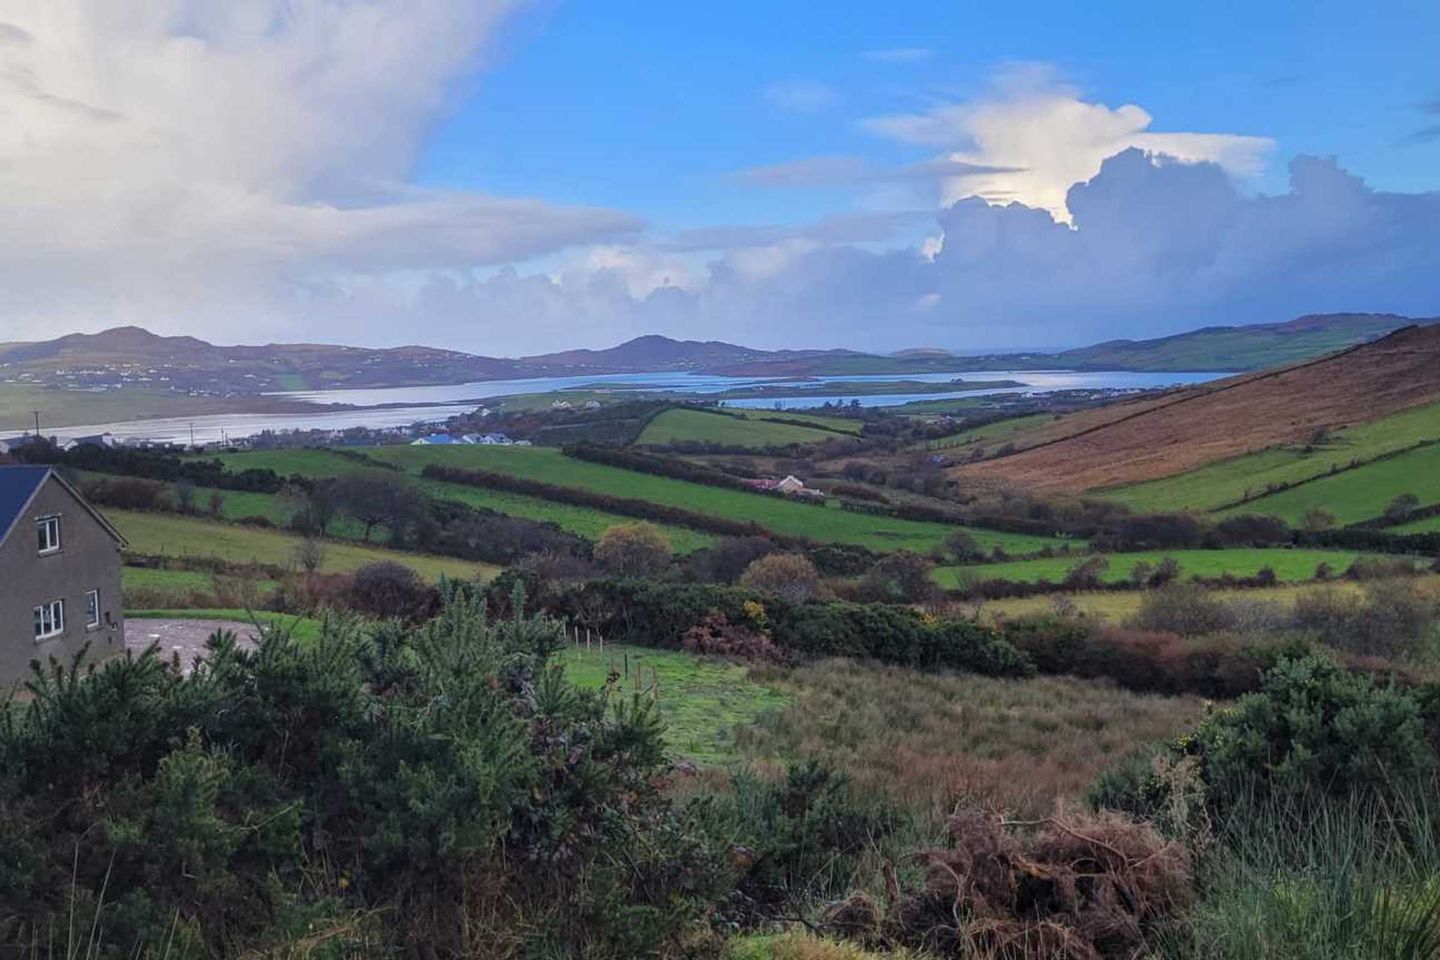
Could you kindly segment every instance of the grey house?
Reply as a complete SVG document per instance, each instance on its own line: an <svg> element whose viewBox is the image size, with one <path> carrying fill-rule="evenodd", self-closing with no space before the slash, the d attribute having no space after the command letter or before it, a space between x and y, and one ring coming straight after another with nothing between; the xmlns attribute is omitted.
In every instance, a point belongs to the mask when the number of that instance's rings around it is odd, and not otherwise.
<svg viewBox="0 0 1440 960"><path fill-rule="evenodd" d="M88 647L90 660L124 650L124 628L121 601L121 549L125 542L116 529L59 475L47 466L0 466L0 685L6 686L29 675L29 661L52 658L66 662Z"/></svg>

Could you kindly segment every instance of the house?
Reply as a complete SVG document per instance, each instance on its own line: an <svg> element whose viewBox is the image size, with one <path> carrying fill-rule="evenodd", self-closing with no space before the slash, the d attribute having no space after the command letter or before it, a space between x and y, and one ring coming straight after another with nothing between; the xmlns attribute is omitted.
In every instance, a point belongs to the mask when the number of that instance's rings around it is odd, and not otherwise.
<svg viewBox="0 0 1440 960"><path fill-rule="evenodd" d="M93 446L103 448L113 448L119 445L113 434L107 432L100 434L83 436L67 439L62 444L62 449L68 451L83 446Z"/></svg>
<svg viewBox="0 0 1440 960"><path fill-rule="evenodd" d="M775 484L773 489L788 495L799 493L805 489L804 483L793 475L787 475L786 477Z"/></svg>
<svg viewBox="0 0 1440 960"><path fill-rule="evenodd" d="M31 660L68 662L83 651L93 660L125 649L121 590L121 551L126 541L73 487L48 466L0 466L0 684L8 685L27 677Z"/></svg>
<svg viewBox="0 0 1440 960"><path fill-rule="evenodd" d="M0 439L0 454L7 454L14 453L31 444L41 442L41 438L35 435L25 434Z"/></svg>
<svg viewBox="0 0 1440 960"><path fill-rule="evenodd" d="M459 443L452 435L440 433L423 436L412 441L411 445L447 445Z"/></svg>
<svg viewBox="0 0 1440 960"><path fill-rule="evenodd" d="M745 485L751 489L761 492L776 492L788 495L812 495L819 492L807 490L803 482L793 475L787 475L784 479L778 480L768 478L762 479L744 480Z"/></svg>

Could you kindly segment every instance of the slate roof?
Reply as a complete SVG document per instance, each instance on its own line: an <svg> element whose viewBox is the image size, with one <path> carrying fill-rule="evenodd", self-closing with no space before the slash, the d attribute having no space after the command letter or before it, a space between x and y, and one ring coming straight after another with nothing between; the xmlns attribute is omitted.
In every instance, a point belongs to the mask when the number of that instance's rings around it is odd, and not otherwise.
<svg viewBox="0 0 1440 960"><path fill-rule="evenodd" d="M50 470L49 466L23 465L0 467L0 541L4 540L14 523L20 516L36 491L43 483Z"/></svg>

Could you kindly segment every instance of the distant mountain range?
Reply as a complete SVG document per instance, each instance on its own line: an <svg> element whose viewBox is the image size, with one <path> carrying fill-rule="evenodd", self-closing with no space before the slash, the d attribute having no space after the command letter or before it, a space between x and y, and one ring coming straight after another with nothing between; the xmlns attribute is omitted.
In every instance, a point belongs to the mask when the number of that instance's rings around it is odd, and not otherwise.
<svg viewBox="0 0 1440 960"><path fill-rule="evenodd" d="M212 396L252 395L275 391L443 384L511 378L683 371L740 376L896 375L992 369L1249 370L1295 361L1372 340L1404 326L1434 323L1440 318L1416 319L1387 314L1329 314L1303 317L1284 323L1236 327L1212 327L1154 340L1118 340L1064 352L956 356L934 348L902 350L886 357L849 350L760 350L718 341L684 341L656 335L640 337L608 349L568 351L520 358L496 358L421 346L378 349L317 344L272 344L260 346L219 346L193 337L156 335L137 327L121 327L94 334L71 334L50 341L0 344L0 382L81 389L137 387Z"/></svg>

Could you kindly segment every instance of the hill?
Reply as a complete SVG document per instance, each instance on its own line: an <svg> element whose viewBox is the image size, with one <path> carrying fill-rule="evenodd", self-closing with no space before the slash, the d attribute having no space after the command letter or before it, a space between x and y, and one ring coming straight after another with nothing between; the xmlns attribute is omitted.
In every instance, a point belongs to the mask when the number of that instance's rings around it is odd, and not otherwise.
<svg viewBox="0 0 1440 960"><path fill-rule="evenodd" d="M1215 327L1155 340L1110 342L1059 353L1005 354L960 357L936 348L902 350L884 356L843 349L762 350L720 341L679 340L659 335L642 336L604 350L581 349L517 358L499 358L425 346L374 348L308 343L224 346L187 336L161 336L131 325L91 334L70 334L49 341L0 343L0 379L18 387L43 388L160 390L212 397L253 396L276 391L463 383L499 379L595 374L685 371L717 375L770 377L915 374L1002 369L1249 370L1301 359L1369 340L1416 321L1388 314L1333 314L1249 327Z"/></svg>
<svg viewBox="0 0 1440 960"><path fill-rule="evenodd" d="M1200 370L1254 370L1302 360L1375 339L1408 325L1435 323L1439 318L1413 319L1391 314L1344 314L1307 315L1288 322L1237 327L1225 326L1209 327L1177 335L1144 341L1117 340L1056 354L1055 359L1061 366L1151 371Z"/></svg>
<svg viewBox="0 0 1440 960"><path fill-rule="evenodd" d="M1084 491L1173 476L1214 462L1281 444L1303 442L1318 432L1369 421L1440 399L1440 326L1406 327L1381 339L1306 362L1074 414L1026 434L1022 450L1010 456L953 469L956 478L1019 484L1038 489Z"/></svg>

